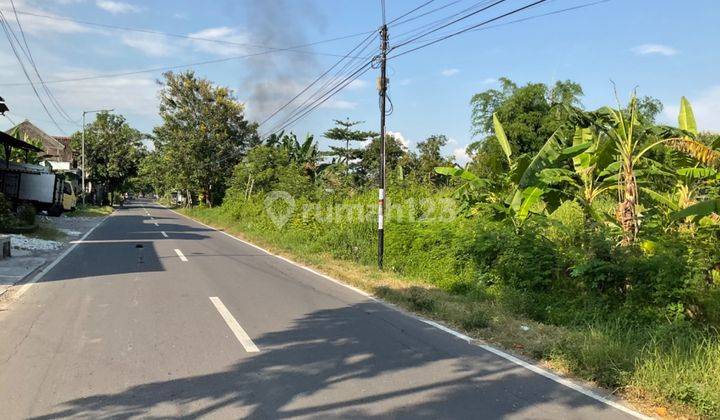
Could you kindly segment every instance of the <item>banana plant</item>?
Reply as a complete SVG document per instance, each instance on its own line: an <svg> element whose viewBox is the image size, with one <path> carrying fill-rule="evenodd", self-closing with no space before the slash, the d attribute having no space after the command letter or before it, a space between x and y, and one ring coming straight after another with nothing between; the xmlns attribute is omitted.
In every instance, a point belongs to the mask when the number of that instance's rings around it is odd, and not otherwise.
<svg viewBox="0 0 720 420"><path fill-rule="evenodd" d="M465 169L449 167L434 168L437 173L458 178L463 181L457 192L466 206L471 208L478 203L490 204L496 213L513 221L518 230L532 213L541 213L552 210L558 200L547 200L546 195L553 190L543 180L543 174L547 175L546 171L557 167L587 150L592 143L574 144L566 148L562 128L551 135L541 149L531 158L525 154L514 159L511 145L508 140L503 127L497 116L493 114L493 121L495 136L505 155L510 169L499 184L486 179L480 178Z"/></svg>

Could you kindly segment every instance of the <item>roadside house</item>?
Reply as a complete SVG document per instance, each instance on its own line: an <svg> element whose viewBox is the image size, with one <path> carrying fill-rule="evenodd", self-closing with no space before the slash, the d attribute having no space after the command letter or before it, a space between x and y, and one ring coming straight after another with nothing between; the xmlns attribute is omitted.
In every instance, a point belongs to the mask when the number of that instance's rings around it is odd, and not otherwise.
<svg viewBox="0 0 720 420"><path fill-rule="evenodd" d="M77 168L77 160L73 154L70 144L70 137L51 136L46 133L26 119L25 121L7 130L6 133L13 135L20 139L32 139L39 140L42 144L43 152L38 153L43 159L52 163L53 168L67 170Z"/></svg>

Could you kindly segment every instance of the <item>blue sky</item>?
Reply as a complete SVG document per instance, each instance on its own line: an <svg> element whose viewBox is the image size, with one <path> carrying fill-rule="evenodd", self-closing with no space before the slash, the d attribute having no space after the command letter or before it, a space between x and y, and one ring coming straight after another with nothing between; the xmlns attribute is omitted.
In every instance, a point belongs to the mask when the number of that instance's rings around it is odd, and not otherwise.
<svg viewBox="0 0 720 420"><path fill-rule="evenodd" d="M388 120L388 129L400 136L410 148L431 134L445 134L452 140L445 151L463 159L463 148L471 141L469 98L475 93L497 86L496 80L504 75L521 84L571 79L581 84L585 90L584 105L589 109L614 102L611 79L624 99L635 86L640 94L657 97L666 105L663 122L674 122L680 96L686 95L695 107L701 129L720 131L720 49L716 48L720 37L720 2L713 0L612 0L589 8L468 33L388 62L393 113ZM14 0L33 55L44 80L72 79L227 58L261 51L249 44L283 48L377 29L381 19L379 0L190 1L84 0ZM344 54L362 40L361 36L303 48L303 53L279 51L255 57L193 67L199 75L232 88L247 105L249 117L262 120L338 59L331 54ZM64 109L77 121L83 109L114 108L138 128L149 133L157 122L157 72L48 85ZM320 134L331 125L334 118L366 121L364 129L377 129L379 116L374 69L291 128L294 132ZM62 134L44 113L29 85L6 86L26 82L6 40L0 41L0 94L12 109L9 117L17 123L26 117L51 134ZM403 38L402 33L480 2L476 0L459 0L449 7L422 18L390 28L390 45ZM114 30L58 19L62 18L187 35L236 43L215 43L148 33ZM593 0L552 0L507 19L516 19L587 3ZM510 0L452 27L461 28L526 4L531 0ZM426 1L386 0L388 20L400 15ZM0 0L0 9L15 26L10 0ZM420 10L427 11L449 4L452 0L436 0ZM66 121L60 124L66 133L74 132L78 126ZM0 129L12 125L8 119L0 119Z"/></svg>

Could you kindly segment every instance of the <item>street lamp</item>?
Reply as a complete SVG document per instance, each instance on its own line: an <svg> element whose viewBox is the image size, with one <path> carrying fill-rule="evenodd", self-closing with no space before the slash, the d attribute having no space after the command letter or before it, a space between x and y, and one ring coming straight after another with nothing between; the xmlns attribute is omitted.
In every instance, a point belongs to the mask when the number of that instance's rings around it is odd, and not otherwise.
<svg viewBox="0 0 720 420"><path fill-rule="evenodd" d="M86 203L86 197L85 175L86 171L85 160L85 118L86 114L101 112L111 112L115 109L100 109L96 110L83 111L82 116L82 139L81 143L82 155L82 171L81 175L82 181L82 199L83 207Z"/></svg>

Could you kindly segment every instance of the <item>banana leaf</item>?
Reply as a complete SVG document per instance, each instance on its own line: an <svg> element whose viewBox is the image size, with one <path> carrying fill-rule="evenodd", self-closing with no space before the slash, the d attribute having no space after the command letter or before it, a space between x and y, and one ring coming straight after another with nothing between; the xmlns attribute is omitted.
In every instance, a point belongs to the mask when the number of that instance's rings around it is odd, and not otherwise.
<svg viewBox="0 0 720 420"><path fill-rule="evenodd" d="M714 213L720 213L720 199L709 199L692 205L685 208L673 214L673 219L680 219L688 217L701 217L708 216Z"/></svg>

